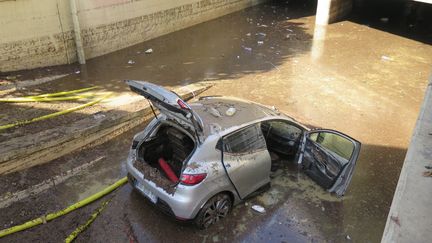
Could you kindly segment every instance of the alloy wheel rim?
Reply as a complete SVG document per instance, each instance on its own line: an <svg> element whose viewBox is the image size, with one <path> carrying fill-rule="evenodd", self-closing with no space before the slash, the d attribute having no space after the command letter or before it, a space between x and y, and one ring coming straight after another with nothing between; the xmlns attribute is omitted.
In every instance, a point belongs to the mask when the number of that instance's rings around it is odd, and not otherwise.
<svg viewBox="0 0 432 243"><path fill-rule="evenodd" d="M219 199L213 202L207 209L204 215L204 221L203 219L204 227L206 228L218 221L226 216L229 210L229 201L225 198L219 198Z"/></svg>

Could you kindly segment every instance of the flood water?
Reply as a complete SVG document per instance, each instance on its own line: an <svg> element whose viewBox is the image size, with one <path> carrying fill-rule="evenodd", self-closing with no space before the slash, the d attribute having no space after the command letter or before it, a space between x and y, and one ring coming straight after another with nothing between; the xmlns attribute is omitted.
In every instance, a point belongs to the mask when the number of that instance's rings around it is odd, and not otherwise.
<svg viewBox="0 0 432 243"><path fill-rule="evenodd" d="M245 98L276 107L306 124L333 129L346 133L362 142L362 148L353 179L345 197L341 199L332 198L305 176L294 169L286 170L283 175L273 180L271 190L235 209L232 216L225 222L226 228L218 228L206 233L196 233L198 240L251 240L264 242L279 241L301 242L314 240L372 242L380 241L399 175L431 70L432 58L432 46L428 44L431 36L420 31L411 35L403 35L404 31L394 32L395 26L375 19L371 20L361 15L321 28L314 26L315 3L307 2L271 3L257 6L140 44L108 55L90 60L85 67L69 66L63 70L81 70L80 74L72 73L67 77L39 86L40 90L62 90L91 85L97 85L120 94L127 91L122 79L140 79L168 86L182 85L202 81L212 81L215 85L202 95L220 94ZM162 240L167 239L150 232L154 227L146 228L149 219L141 221L134 216L134 225L144 239ZM168 223L167 232L178 240L187 239L187 234L195 231L179 232L174 224ZM267 215L253 214L248 208L254 203L259 203L267 209ZM112 161L113 168L118 168L119 161ZM149 48L153 49L153 54L143 54ZM127 64L131 59L135 64Z"/></svg>

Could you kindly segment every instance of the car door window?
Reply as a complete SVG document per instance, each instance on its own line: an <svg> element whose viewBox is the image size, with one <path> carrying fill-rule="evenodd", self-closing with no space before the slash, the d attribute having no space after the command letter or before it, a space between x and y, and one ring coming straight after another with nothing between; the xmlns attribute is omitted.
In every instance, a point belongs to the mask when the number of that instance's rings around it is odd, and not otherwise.
<svg viewBox="0 0 432 243"><path fill-rule="evenodd" d="M255 125L248 127L227 136L223 140L223 149L225 153L236 154L240 154L247 153L259 150L266 149L265 141L261 131L258 125Z"/></svg>
<svg viewBox="0 0 432 243"><path fill-rule="evenodd" d="M351 180L355 165L357 159L360 151L361 143L350 137L334 130L314 130L305 135L303 142L303 154L300 158L300 161L306 174L310 176L315 181L330 192L335 192L337 196L342 196L346 190Z"/></svg>
<svg viewBox="0 0 432 243"><path fill-rule="evenodd" d="M339 161L343 162L343 165L347 163L350 159L354 149L353 143L349 140L336 134L324 132L314 133L310 134L309 138L323 147L327 149L327 151L331 152L333 156L335 156Z"/></svg>

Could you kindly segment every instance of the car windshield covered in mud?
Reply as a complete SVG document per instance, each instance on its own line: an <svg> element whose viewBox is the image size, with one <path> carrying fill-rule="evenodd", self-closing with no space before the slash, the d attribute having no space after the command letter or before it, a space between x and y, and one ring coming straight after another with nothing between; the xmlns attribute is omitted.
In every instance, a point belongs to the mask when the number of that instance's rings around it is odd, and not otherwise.
<svg viewBox="0 0 432 243"><path fill-rule="evenodd" d="M272 172L278 169L277 157L283 156L298 164L302 171L323 188L336 196L343 196L350 182L360 150L360 143L354 139L337 131L326 129L317 129L313 130L272 108L249 101L225 97L203 97L194 103L188 104L172 91L148 82L127 80L131 90L143 96L151 102L152 109L160 111L143 131L135 135L127 162L128 179L134 188L165 212L181 220L193 220L199 228L206 228L226 216L233 206L260 189L265 188L270 184Z"/></svg>

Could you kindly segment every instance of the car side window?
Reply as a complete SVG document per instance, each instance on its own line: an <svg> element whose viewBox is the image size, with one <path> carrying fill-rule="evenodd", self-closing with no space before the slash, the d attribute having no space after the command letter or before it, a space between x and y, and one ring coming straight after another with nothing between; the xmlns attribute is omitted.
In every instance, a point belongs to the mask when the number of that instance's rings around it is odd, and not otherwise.
<svg viewBox="0 0 432 243"><path fill-rule="evenodd" d="M264 149L266 149L266 144L260 128L258 124L256 124L243 129L227 136L223 138L223 151L227 153L238 154L246 153Z"/></svg>
<svg viewBox="0 0 432 243"><path fill-rule="evenodd" d="M339 158L342 158L345 162L345 163L349 161L352 155L354 148L354 144L350 141L347 139L332 133L324 132L319 132L315 133L311 133L308 138L319 144L330 151Z"/></svg>

